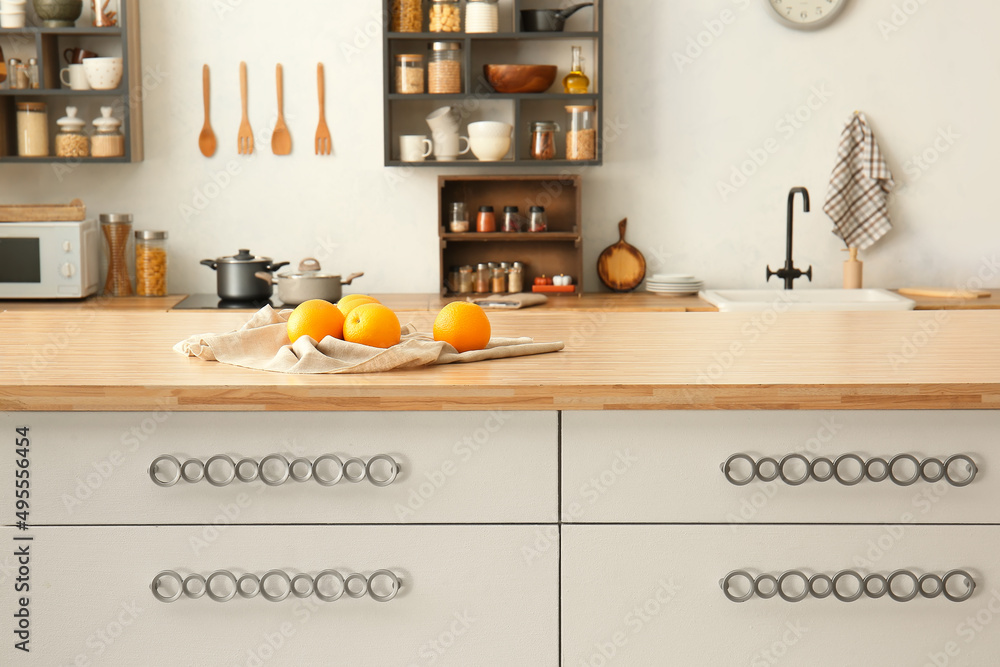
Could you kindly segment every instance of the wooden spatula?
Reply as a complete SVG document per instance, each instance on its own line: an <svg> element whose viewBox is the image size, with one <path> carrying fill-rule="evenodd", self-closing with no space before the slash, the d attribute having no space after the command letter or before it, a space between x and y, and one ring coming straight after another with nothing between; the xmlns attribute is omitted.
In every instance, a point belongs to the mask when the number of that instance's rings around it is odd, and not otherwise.
<svg viewBox="0 0 1000 667"><path fill-rule="evenodd" d="M629 244L625 242L627 218L618 223L620 238L618 242L605 249L598 258L598 273L601 280L609 289L618 292L632 291L644 280L646 269L645 260L641 252Z"/></svg>
<svg viewBox="0 0 1000 667"><path fill-rule="evenodd" d="M242 120L239 128L238 139L238 153L242 155L251 155L254 151L254 140L253 133L248 116L247 91L247 67L245 62L240 62L240 69L241 98L242 106Z"/></svg>
<svg viewBox="0 0 1000 667"><path fill-rule="evenodd" d="M272 152L276 155L288 155L291 153L292 143L290 134L284 119L283 110L283 69L280 63L276 67L277 95L278 103L278 119L272 135Z"/></svg>
<svg viewBox="0 0 1000 667"><path fill-rule="evenodd" d="M210 122L210 74L209 65L205 64L203 67L203 83L204 113L205 117L204 124L199 137L199 147L203 155L207 157L213 156L216 151L217 145L217 140Z"/></svg>

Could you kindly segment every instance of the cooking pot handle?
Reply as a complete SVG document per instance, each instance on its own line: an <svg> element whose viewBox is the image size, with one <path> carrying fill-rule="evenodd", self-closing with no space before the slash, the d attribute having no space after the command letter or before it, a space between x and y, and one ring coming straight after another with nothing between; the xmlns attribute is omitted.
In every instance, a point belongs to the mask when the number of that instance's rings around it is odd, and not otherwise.
<svg viewBox="0 0 1000 667"><path fill-rule="evenodd" d="M200 260L200 264L207 266L213 270L217 270L217 261L209 259Z"/></svg>
<svg viewBox="0 0 1000 667"><path fill-rule="evenodd" d="M283 262L272 263L265 269L268 271L274 271L289 264L288 260Z"/></svg>
<svg viewBox="0 0 1000 667"><path fill-rule="evenodd" d="M264 271L259 271L254 273L254 276L270 284L277 284L277 281L271 273Z"/></svg>
<svg viewBox="0 0 1000 667"><path fill-rule="evenodd" d="M589 6L593 6L593 1L588 3L584 3L571 6L559 12L558 11L558 16L564 20L567 19L581 9Z"/></svg>
<svg viewBox="0 0 1000 667"><path fill-rule="evenodd" d="M346 279L342 280L341 285L350 285L354 279L364 276L364 272L358 272L349 275Z"/></svg>

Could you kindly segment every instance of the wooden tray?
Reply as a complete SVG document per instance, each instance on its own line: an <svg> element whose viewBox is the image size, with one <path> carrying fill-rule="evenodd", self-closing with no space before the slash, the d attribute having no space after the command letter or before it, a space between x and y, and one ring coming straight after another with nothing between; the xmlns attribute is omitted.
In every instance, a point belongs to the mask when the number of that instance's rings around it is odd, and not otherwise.
<svg viewBox="0 0 1000 667"><path fill-rule="evenodd" d="M84 221L86 216L86 207L80 199L74 199L67 205L0 205L0 222L39 222L62 221Z"/></svg>

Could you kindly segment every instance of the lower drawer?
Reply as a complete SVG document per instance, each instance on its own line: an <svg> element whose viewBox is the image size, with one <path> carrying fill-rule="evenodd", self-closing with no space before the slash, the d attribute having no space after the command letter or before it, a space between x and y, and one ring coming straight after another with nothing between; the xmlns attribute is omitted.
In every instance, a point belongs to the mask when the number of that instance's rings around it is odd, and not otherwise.
<svg viewBox="0 0 1000 667"><path fill-rule="evenodd" d="M25 655L13 647L9 629L18 605L11 595L12 559L2 563L3 613L8 630L0 652L0 664L77 665L347 665L358 666L487 665L556 665L558 661L558 547L539 551L534 546L542 526L432 527L374 526L326 527L310 526L228 527L205 546L201 527L35 527L33 542L15 542L12 538L23 534L5 527L0 534L5 555L13 551L13 545L29 545L30 588L29 597L31 652ZM315 575L326 569L368 575L382 568L393 571L402 582L396 597L386 602L346 596L326 603L313 596L272 602L259 596L218 602L205 596L166 603L154 599L149 586L155 575L163 569L206 575L218 569L261 575L271 569ZM531 559L521 552L531 547Z"/></svg>
<svg viewBox="0 0 1000 667"><path fill-rule="evenodd" d="M1000 652L1000 527L863 526L564 526L562 533L562 632L564 665L578 667L619 664L632 666L807 665L811 667L995 665ZM896 570L943 574L958 567L970 573L978 585L969 600L955 603L942 596L899 602L887 596L844 602L833 596L790 602L778 596L735 603L726 598L719 583L731 570L746 569L753 577L799 569L809 576L846 570L887 575ZM949 588L957 595L966 592L963 576L953 577ZM901 576L893 588L904 598L910 583ZM791 577L784 585L793 598L801 581ZM839 584L848 597L854 582L847 578ZM730 591L739 595L745 582L736 581Z"/></svg>

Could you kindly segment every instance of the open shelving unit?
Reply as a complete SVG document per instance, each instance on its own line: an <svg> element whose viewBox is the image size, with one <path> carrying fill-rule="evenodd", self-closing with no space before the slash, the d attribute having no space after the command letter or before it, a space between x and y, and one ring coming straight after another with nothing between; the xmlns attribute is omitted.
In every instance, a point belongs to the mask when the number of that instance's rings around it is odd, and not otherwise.
<svg viewBox="0 0 1000 667"><path fill-rule="evenodd" d="M603 0L595 0L594 8L585 8L569 20L578 27L584 19L577 17L589 12L593 19L585 21L590 29L567 32L521 32L520 27L520 9L562 9L556 0L500 0L500 33L431 32L406 33L384 30L383 35L384 158L384 166L428 167L492 167L595 166L603 164L602 91L603 57ZM505 159L498 161L479 161L470 153L454 161L438 162L431 157L422 162L404 162L399 159L398 137L404 134L431 134L423 119L434 109L448 105L458 106L464 125L477 120L502 120L513 125L512 148ZM462 47L463 92L459 94L400 94L395 92L395 55L405 53L428 53L428 46L435 41L459 42ZM530 157L530 122L538 120L554 120L565 130L565 105L571 102L595 105L595 128L597 132L597 151L595 160L535 160ZM556 79L548 92L533 94L504 94L495 92L482 73L483 64L554 64L560 66ZM562 89L562 78L568 71L570 43L584 47L586 73L591 80L591 92L587 94L565 94ZM557 156L565 156L565 132L559 132ZM383 0L384 15L391 16L392 0ZM429 0L425 0L423 22L426 29ZM464 27L466 5L463 0L461 9ZM554 52L548 47L556 43L561 50Z"/></svg>

